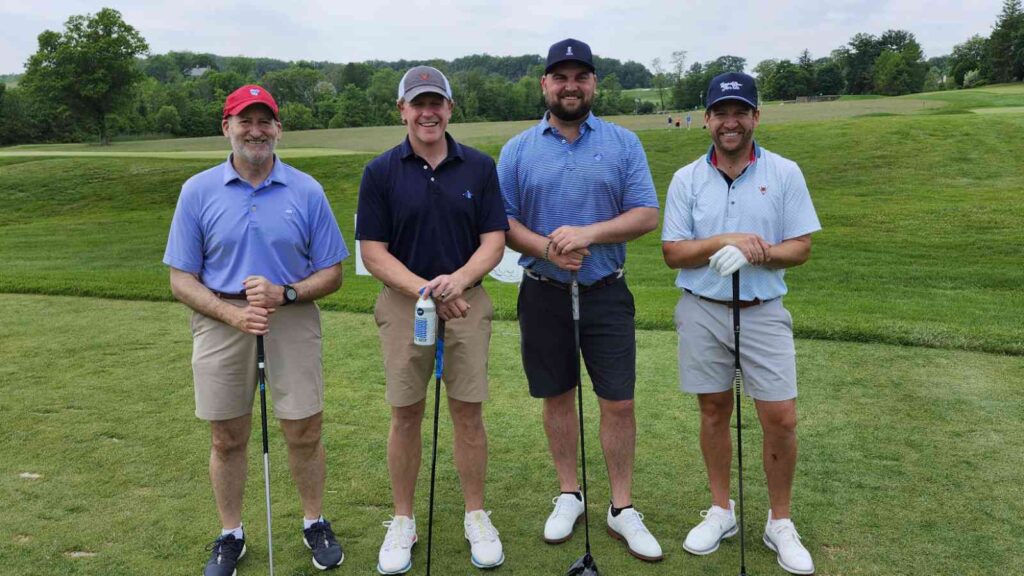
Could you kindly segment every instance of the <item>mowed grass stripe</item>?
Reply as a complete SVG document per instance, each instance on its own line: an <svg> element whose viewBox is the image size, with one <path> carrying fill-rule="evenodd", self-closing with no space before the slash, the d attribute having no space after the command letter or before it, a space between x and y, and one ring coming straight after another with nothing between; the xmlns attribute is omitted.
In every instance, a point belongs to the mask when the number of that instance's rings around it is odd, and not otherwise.
<svg viewBox="0 0 1024 576"><path fill-rule="evenodd" d="M138 574L142 564L172 576L198 573L218 526L207 474L209 428L194 418L187 308L179 304L0 294L2 417L0 463L0 499L13 504L0 517L0 549L6 575L46 573L115 576ZM1019 456L1024 450L1024 404L1017 385L1024 377L1020 358L957 351L798 340L801 457L795 484L794 509L801 534L822 576L888 574L997 574L1011 567L1024 543L1024 492L1019 481ZM649 566L632 558L602 530L609 488L599 451L597 405L589 391L585 399L590 455L592 537L601 569L611 574L727 574L738 565L738 542L732 538L713 556L697 558L682 552L680 542L709 500L697 442L698 414L694 400L676 390L675 335L661 331L639 331L638 350L636 503L667 553L664 563ZM324 437L328 455L328 488L324 506L347 552L338 574L371 574L391 506L384 451L388 420L376 327L368 314L324 313L326 403ZM492 399L485 405L490 454L487 507L502 535L507 557L502 574L559 574L582 552L581 532L566 546L544 546L539 534L557 487L541 425L539 402L528 397L519 357L517 325L497 321L491 345L490 380ZM441 411L434 559L439 574L473 574L461 529L462 504L451 456L451 420ZM299 535L299 509L279 429L271 425L275 563L280 574L315 574ZM758 542L768 505L760 463L761 435L748 399L744 402L748 567L755 574L778 574L775 557ZM267 563L259 434L254 427L244 517L251 548L240 572L261 573ZM417 506L423 539L429 467L421 467ZM422 544L415 549L416 570L422 570L426 551ZM74 558L75 551L96 556Z"/></svg>

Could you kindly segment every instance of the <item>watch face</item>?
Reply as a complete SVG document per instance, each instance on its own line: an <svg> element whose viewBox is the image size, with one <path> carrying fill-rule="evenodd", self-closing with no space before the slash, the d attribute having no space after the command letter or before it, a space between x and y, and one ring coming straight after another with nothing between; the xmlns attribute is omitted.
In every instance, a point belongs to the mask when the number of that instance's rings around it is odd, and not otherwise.
<svg viewBox="0 0 1024 576"><path fill-rule="evenodd" d="M297 293L295 289L289 286L286 290L285 298L290 302L294 302L297 298Z"/></svg>

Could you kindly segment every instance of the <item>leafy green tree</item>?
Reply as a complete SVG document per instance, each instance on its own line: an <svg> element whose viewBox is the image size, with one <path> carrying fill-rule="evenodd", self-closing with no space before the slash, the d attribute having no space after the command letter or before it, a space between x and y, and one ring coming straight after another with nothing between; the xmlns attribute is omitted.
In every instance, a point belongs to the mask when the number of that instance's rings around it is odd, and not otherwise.
<svg viewBox="0 0 1024 576"><path fill-rule="evenodd" d="M280 107L280 115L282 124L285 129L291 131L307 130L319 127L312 110L308 107L300 103L294 102L288 102Z"/></svg>
<svg viewBox="0 0 1024 576"><path fill-rule="evenodd" d="M306 66L297 65L281 70L269 72L262 77L262 85L273 94L276 101L281 105L289 102L300 103L311 109L317 99L317 85L325 79L319 71Z"/></svg>
<svg viewBox="0 0 1024 576"><path fill-rule="evenodd" d="M156 131L171 134L179 134L181 130L181 119L178 110L173 106L169 105L165 105L158 110L153 119L153 127Z"/></svg>
<svg viewBox="0 0 1024 576"><path fill-rule="evenodd" d="M852 94L868 94L873 92L874 86L873 81L874 73L873 68L875 61L881 53L882 47L877 37L873 35L864 33L858 33L852 37L848 44L849 48L842 55L844 67L844 76L847 93Z"/></svg>
<svg viewBox="0 0 1024 576"><path fill-rule="evenodd" d="M949 73L957 86L963 86L965 74L972 70L980 70L985 64L988 52L988 39L979 35L974 35L965 42L954 46L949 59Z"/></svg>
<svg viewBox="0 0 1024 576"><path fill-rule="evenodd" d="M76 15L68 19L63 33L47 30L38 36L39 50L29 58L22 83L37 99L65 104L71 110L92 122L98 130L101 144L108 144L107 116L130 102L133 87L142 76L135 59L148 51L148 44L133 27L124 22L119 11L105 8L94 15Z"/></svg>
<svg viewBox="0 0 1024 576"><path fill-rule="evenodd" d="M833 58L823 58L818 61L817 66L816 75L817 93L827 95L838 95L844 93L844 83L841 66Z"/></svg>
<svg viewBox="0 0 1024 576"><path fill-rule="evenodd" d="M660 58L654 58L651 63L651 67L654 72L652 79L653 86L657 91L659 98L660 110L665 110L665 101L664 92L669 83L669 80L662 65Z"/></svg>
<svg viewBox="0 0 1024 576"><path fill-rule="evenodd" d="M1021 6L1021 0L1004 0L1003 8L995 24L987 45L988 51L984 72L988 81L994 83L1007 82L1024 78L1024 13Z"/></svg>

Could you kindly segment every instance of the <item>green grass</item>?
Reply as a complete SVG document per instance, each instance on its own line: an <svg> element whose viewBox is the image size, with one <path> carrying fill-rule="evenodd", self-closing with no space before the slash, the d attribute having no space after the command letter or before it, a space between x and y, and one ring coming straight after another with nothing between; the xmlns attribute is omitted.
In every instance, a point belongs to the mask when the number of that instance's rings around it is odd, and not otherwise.
<svg viewBox="0 0 1024 576"><path fill-rule="evenodd" d="M1018 249L1024 242L1024 212L1018 191L1024 188L1024 158L1007 152L1005 135L1019 133L1024 126L1022 115L964 115L938 117L928 115L851 119L831 122L767 124L758 129L761 144L801 163L825 230L815 235L812 261L787 273L798 336L902 344L1024 354L1024 299ZM170 300L166 269L160 262L180 183L211 164L211 160L58 157L52 158L0 158L0 176L6 187L0 198L0 257L4 261L0 292L55 294ZM678 290L673 287L673 273L661 262L659 230L630 244L627 268L637 298L638 324L644 328L670 330ZM295 158L292 163L316 176L325 186L345 237L351 242L359 179L369 155ZM700 129L640 131L662 201L673 172L706 150L707 133ZM369 277L356 277L351 259L345 263L346 289L323 302L326 309L369 312L379 285ZM514 318L514 286L492 286L500 318ZM499 151L500 139L482 147L493 155Z"/></svg>
<svg viewBox="0 0 1024 576"><path fill-rule="evenodd" d="M9 504L0 518L0 550L5 574L127 575L158 571L169 576L197 574L207 555L204 546L215 535L217 521L206 470L209 437L207 426L194 418L187 311L179 304L13 295L0 295L2 418L0 462L0 500ZM795 484L794 511L803 539L815 558L819 576L894 574L997 574L1014 565L1024 544L1024 492L1019 481L1019 459L1024 450L1024 403L1018 390L1024 374L1021 358L964 352L798 339L801 456ZM638 438L635 501L666 551L665 562L649 566L629 557L602 529L608 482L598 449L590 448L592 544L604 574L724 574L736 571L739 544L734 538L708 558L684 554L679 543L708 499L696 437L698 416L693 399L676 391L675 335L641 330L638 334ZM328 489L324 506L347 551L339 575L372 573L391 502L384 456L388 414L376 330L369 314L324 313L326 403L324 439L328 453ZM503 538L508 560L495 574L560 574L582 551L582 534L563 546L545 546L538 537L556 485L541 426L539 404L527 396L518 355L516 324L497 322L491 346L491 400L486 406L490 454L487 506ZM461 533L461 498L451 459L450 417L442 415L434 552L438 574L474 574ZM271 427L271 451L276 569L279 574L315 574L298 534L300 508L288 474L281 432ZM782 573L759 540L767 502L760 465L760 432L748 400L744 414L748 563L750 574ZM265 574L266 556L259 436L253 435L244 517L251 548L240 573ZM429 467L421 468L417 506L424 540ZM587 394L588 438L597 438L596 404ZM415 548L416 570L423 572L425 542Z"/></svg>

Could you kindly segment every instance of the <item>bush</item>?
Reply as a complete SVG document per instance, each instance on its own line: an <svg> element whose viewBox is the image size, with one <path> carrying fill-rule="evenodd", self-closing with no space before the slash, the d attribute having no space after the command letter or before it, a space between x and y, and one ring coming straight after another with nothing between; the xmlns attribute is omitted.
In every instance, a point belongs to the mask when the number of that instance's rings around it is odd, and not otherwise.
<svg viewBox="0 0 1024 576"><path fill-rule="evenodd" d="M981 75L979 70L975 69L967 72L964 77L963 88L970 88L986 85L986 79Z"/></svg>

